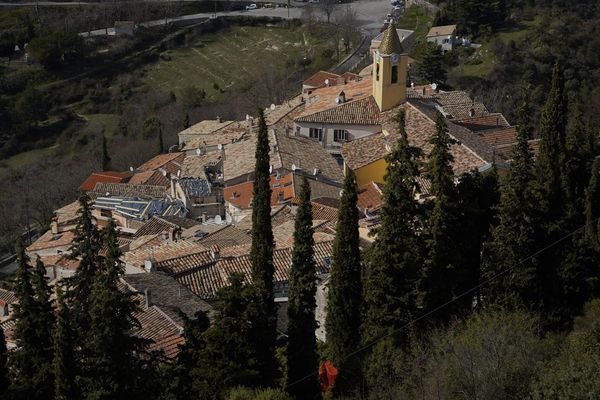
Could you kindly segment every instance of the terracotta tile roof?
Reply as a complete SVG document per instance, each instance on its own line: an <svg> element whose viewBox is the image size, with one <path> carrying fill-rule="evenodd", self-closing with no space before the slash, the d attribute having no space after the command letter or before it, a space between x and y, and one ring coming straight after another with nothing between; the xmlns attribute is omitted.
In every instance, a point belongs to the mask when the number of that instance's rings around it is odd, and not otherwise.
<svg viewBox="0 0 600 400"><path fill-rule="evenodd" d="M397 54L401 54L404 52L394 23L389 23L384 33L379 46L379 53L389 55L394 53Z"/></svg>
<svg viewBox="0 0 600 400"><path fill-rule="evenodd" d="M341 183L323 179L319 177L307 176L307 178L311 191L311 199L323 198L324 197L335 199L339 199L342 187ZM298 197L301 191L302 177L298 175L294 175L294 180L293 180L295 196L294 200L291 202L294 204L298 204Z"/></svg>
<svg viewBox="0 0 600 400"><path fill-rule="evenodd" d="M153 198L163 198L167 193L167 188L163 186L145 185L134 185L126 183L97 183L92 193L90 193L90 197L95 198L103 196L106 196L107 192L110 196Z"/></svg>
<svg viewBox="0 0 600 400"><path fill-rule="evenodd" d="M383 195L382 188L375 182L372 181L358 188L358 200L357 204L359 208L362 212L368 211L372 211L380 208L383 204Z"/></svg>
<svg viewBox="0 0 600 400"><path fill-rule="evenodd" d="M196 243L184 239L173 241L162 238L162 235L137 238L130 246L131 250L123 255L122 260L126 263L142 269L146 260L153 260L156 262L160 262L188 254L194 254L199 252L206 251L205 247ZM151 238L140 245L138 245L142 240L147 238Z"/></svg>
<svg viewBox="0 0 600 400"><path fill-rule="evenodd" d="M294 166L310 172L315 168L319 170L323 176L336 181L340 181L344 178L341 169L335 160L322 146L317 140L304 137L289 136L282 130L271 130L269 131L270 153L270 161L274 171L282 168L288 171L292 171ZM230 181L246 175L252 175L255 167L255 157L256 135L252 134L247 140L229 145L225 147L225 158L223 164L224 182Z"/></svg>
<svg viewBox="0 0 600 400"><path fill-rule="evenodd" d="M265 109L265 119L268 127L273 128L278 127L282 123L287 121L287 120L291 121L295 115L299 112L299 110L304 104L304 100L301 94L279 105L275 105L274 110L270 107Z"/></svg>
<svg viewBox="0 0 600 400"><path fill-rule="evenodd" d="M477 132L477 135L481 137L484 141L490 145L495 146L500 146L512 144L517 141L517 131L516 127L502 127L502 128L486 130Z"/></svg>
<svg viewBox="0 0 600 400"><path fill-rule="evenodd" d="M332 241L335 239L335 235L331 233L322 232L322 228L330 222L324 221L317 221L318 223L315 229L313 236L314 242L316 243ZM294 239L293 235L280 239L276 243L276 249L288 248L293 247L294 243Z"/></svg>
<svg viewBox="0 0 600 400"><path fill-rule="evenodd" d="M494 149L495 150L495 154L504 160L508 162L512 161L512 153L513 149L517 142L509 144L496 146ZM540 151L539 150L540 139L532 139L528 141L530 150L535 159Z"/></svg>
<svg viewBox="0 0 600 400"><path fill-rule="evenodd" d="M422 174L416 177L415 179L419 187L419 193L424 196L428 196L430 194L431 188L431 181L425 177L424 173L422 173Z"/></svg>
<svg viewBox="0 0 600 400"><path fill-rule="evenodd" d="M500 113L492 113L486 115L454 121L457 124L463 126L469 130L476 131L487 130L500 127L509 127L510 125L503 115Z"/></svg>
<svg viewBox="0 0 600 400"><path fill-rule="evenodd" d="M200 223L190 219L173 216L166 216L162 217L154 216L135 232L135 237L137 238L143 236L153 235L169 231L171 229L175 228L188 229L194 226L200 225Z"/></svg>
<svg viewBox="0 0 600 400"><path fill-rule="evenodd" d="M330 205L328 205L312 202L312 216L313 220L325 220L335 222L337 222L339 207L333 207Z"/></svg>
<svg viewBox="0 0 600 400"><path fill-rule="evenodd" d="M13 319L9 319L0 323L0 329L2 329L4 333L5 339L8 345L12 345L15 346L14 335L16 325L16 321ZM9 347L10 350L10 346Z"/></svg>
<svg viewBox="0 0 600 400"><path fill-rule="evenodd" d="M222 152L214 152L209 154L201 155L188 155L184 160L182 169L181 173L181 177L195 177L206 178L205 167L212 167L218 164L221 160Z"/></svg>
<svg viewBox="0 0 600 400"><path fill-rule="evenodd" d="M213 131L203 133L188 131L195 127L193 126L179 133L180 140L185 142L184 150L198 149L204 147L214 147L220 144L226 145L240 141L250 133L250 126L248 122L244 121L240 121L232 122L230 121L226 123L223 123L221 127ZM202 121L201 124L207 121Z"/></svg>
<svg viewBox="0 0 600 400"><path fill-rule="evenodd" d="M26 248L27 252L31 252L58 247L69 246L73 241L75 235L73 231L61 232L57 234L53 234L49 229L33 243Z"/></svg>
<svg viewBox="0 0 600 400"><path fill-rule="evenodd" d="M270 179L271 191L271 205L275 205L290 201L295 196L293 182L293 174L289 173L285 175L272 174ZM251 208L250 203L253 197L253 181L251 181L227 187L223 190L223 199L228 203L242 209L247 209Z"/></svg>
<svg viewBox="0 0 600 400"><path fill-rule="evenodd" d="M293 246L293 238L295 230L295 221L288 221L274 228L273 229L273 235L276 247L277 248L285 248ZM314 229L316 229L327 222L326 220L321 220L313 219L312 224Z"/></svg>
<svg viewBox="0 0 600 400"><path fill-rule="evenodd" d="M197 242L209 249L212 245L217 245L221 247L227 247L240 245L250 243L251 241L251 236L243 230L240 229L232 225L226 225L225 227L206 236Z"/></svg>
<svg viewBox="0 0 600 400"><path fill-rule="evenodd" d="M54 213L56 220L59 225L65 225L77 222L79 216L78 212L80 208L80 204L78 200L71 203L54 211Z"/></svg>
<svg viewBox="0 0 600 400"><path fill-rule="evenodd" d="M443 108L444 112L448 114L451 118L456 119L461 119L470 118L471 109L475 117L477 117L489 114L488 110L483 103L477 102L472 103L456 104L444 105Z"/></svg>
<svg viewBox="0 0 600 400"><path fill-rule="evenodd" d="M146 289L150 291L151 304L157 306L179 325L183 326L184 322L178 312L178 310L184 313L187 317L192 318L197 311L211 312L213 308L209 304L202 300L176 281L173 277L163 272L157 271L149 273L127 274L121 278L130 288L134 292L144 293Z"/></svg>
<svg viewBox="0 0 600 400"><path fill-rule="evenodd" d="M151 306L147 308L142 305L139 311L134 314L141 327L135 331L141 337L151 341L149 348L150 351L160 351L164 352L164 356L171 359L175 358L179 352L179 346L185 343L183 336L183 327L177 324L156 306ZM137 296L137 301L143 304L143 296Z"/></svg>
<svg viewBox="0 0 600 400"><path fill-rule="evenodd" d="M289 205L281 205L276 207L272 206L271 209L271 220L273 228L281 224L296 218L293 214ZM251 215L234 224L235 227L248 233L251 231L252 226Z"/></svg>
<svg viewBox="0 0 600 400"><path fill-rule="evenodd" d="M364 98L353 101L349 101L340 105L332 104L330 108L322 111L318 111L312 114L308 114L304 113L301 117L296 118L296 122L309 122L335 124L364 125L379 125L379 108L372 95Z"/></svg>
<svg viewBox="0 0 600 400"><path fill-rule="evenodd" d="M235 121L213 120L204 120L199 122L180 132L180 134L197 135L209 135L231 124Z"/></svg>
<svg viewBox="0 0 600 400"><path fill-rule="evenodd" d="M329 85L332 86L337 84L337 81L341 76L327 71L319 71L314 74L303 82L303 86L307 86L313 88L318 88L326 86L325 80L329 80Z"/></svg>
<svg viewBox="0 0 600 400"><path fill-rule="evenodd" d="M2 301L6 303L7 304L13 304L18 303L18 299L14 292L1 288L0 289L0 301Z"/></svg>
<svg viewBox="0 0 600 400"><path fill-rule="evenodd" d="M350 102L371 96L372 92L372 79L366 77L358 81L351 81L346 84L321 88L313 90L311 95L308 95L302 111L296 116L295 121L304 116L310 115L336 107L336 100L342 90L345 94L346 102Z"/></svg>
<svg viewBox="0 0 600 400"><path fill-rule="evenodd" d="M147 161L137 168L141 171L156 170L162 168L175 175L179 169L180 170L185 157L185 153L181 152L170 153L162 154L158 155Z"/></svg>
<svg viewBox="0 0 600 400"><path fill-rule="evenodd" d="M83 191L90 191L94 189L97 183L101 182L106 183L120 183L127 182L130 177L132 176L132 172L123 172L108 171L104 172L94 172L80 185L79 189Z"/></svg>
<svg viewBox="0 0 600 400"><path fill-rule="evenodd" d="M339 197L327 197L323 196L321 197L314 198L310 201L315 205L322 205L334 208L339 208L340 204L340 200Z"/></svg>
<svg viewBox="0 0 600 400"><path fill-rule="evenodd" d="M361 79L360 75L347 71L343 73L342 72L341 77L347 82L353 80L357 80Z"/></svg>
<svg viewBox="0 0 600 400"><path fill-rule="evenodd" d="M157 270L165 272L172 276L176 276L201 267L207 265L215 263L216 261L211 250L205 250L203 251L199 251L159 261L153 264Z"/></svg>
<svg viewBox="0 0 600 400"><path fill-rule="evenodd" d="M351 141L344 143L342 147L342 154L344 161L350 169L355 170L379 160L383 158L388 152L386 145L391 146L394 141L394 137L387 136L382 132L367 136Z"/></svg>
<svg viewBox="0 0 600 400"><path fill-rule="evenodd" d="M197 295L206 300L215 300L217 296L217 291L228 284L228 277L233 273L244 273L247 282L251 282L251 259L249 253L241 256L222 258L213 264L203 265L199 268L191 270L176 277L178 281L187 286ZM274 249L273 258L275 272L274 277L274 282L287 282L288 278L289 269L291 265L292 248ZM331 259L333 241L316 243L314 247L315 255L316 272L319 274L326 274L329 270L329 266L323 261L326 259Z"/></svg>
<svg viewBox="0 0 600 400"><path fill-rule="evenodd" d="M429 31L427 35L427 37L443 36L451 35L455 33L456 29L456 25L447 25L443 26L433 26Z"/></svg>
<svg viewBox="0 0 600 400"><path fill-rule="evenodd" d="M170 183L169 179L164 175L162 171L158 170L147 170L149 171L138 172L133 175L130 179L128 183L134 185L149 185L169 187Z"/></svg>

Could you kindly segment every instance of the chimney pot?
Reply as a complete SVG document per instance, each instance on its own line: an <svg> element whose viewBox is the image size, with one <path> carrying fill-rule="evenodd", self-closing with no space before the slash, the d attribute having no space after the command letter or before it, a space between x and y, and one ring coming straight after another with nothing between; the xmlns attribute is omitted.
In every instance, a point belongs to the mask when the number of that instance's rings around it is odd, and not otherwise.
<svg viewBox="0 0 600 400"><path fill-rule="evenodd" d="M474 117L475 116L475 112L474 108L471 108L469 111L469 115L470 117Z"/></svg>
<svg viewBox="0 0 600 400"><path fill-rule="evenodd" d="M153 261L151 260L145 260L144 263L144 268L146 272L152 272L154 270Z"/></svg>
<svg viewBox="0 0 600 400"><path fill-rule="evenodd" d="M216 245L211 246L211 253L213 260L218 260L220 257L220 250L219 246L215 244Z"/></svg>
<svg viewBox="0 0 600 400"><path fill-rule="evenodd" d="M144 291L145 299L145 307L148 308L152 305L151 298L151 293L150 289L146 288Z"/></svg>

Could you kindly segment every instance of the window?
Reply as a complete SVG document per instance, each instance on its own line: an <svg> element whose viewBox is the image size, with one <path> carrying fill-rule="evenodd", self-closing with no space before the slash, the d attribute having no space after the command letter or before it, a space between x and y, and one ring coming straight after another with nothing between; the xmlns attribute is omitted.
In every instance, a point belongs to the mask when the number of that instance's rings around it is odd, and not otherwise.
<svg viewBox="0 0 600 400"><path fill-rule="evenodd" d="M393 65L391 69L391 83L393 84L398 82L398 67L397 65Z"/></svg>
<svg viewBox="0 0 600 400"><path fill-rule="evenodd" d="M348 131L346 130L338 129L334 129L334 141L336 142L347 141L348 139Z"/></svg>
<svg viewBox="0 0 600 400"><path fill-rule="evenodd" d="M376 65L376 81L379 81L379 73L380 67L378 62Z"/></svg>
<svg viewBox="0 0 600 400"><path fill-rule="evenodd" d="M322 141L323 133L323 129L321 128L310 128L309 131L309 137L319 139L317 140Z"/></svg>
<svg viewBox="0 0 600 400"><path fill-rule="evenodd" d="M300 136L301 131L301 127L300 126L296 126L296 136Z"/></svg>

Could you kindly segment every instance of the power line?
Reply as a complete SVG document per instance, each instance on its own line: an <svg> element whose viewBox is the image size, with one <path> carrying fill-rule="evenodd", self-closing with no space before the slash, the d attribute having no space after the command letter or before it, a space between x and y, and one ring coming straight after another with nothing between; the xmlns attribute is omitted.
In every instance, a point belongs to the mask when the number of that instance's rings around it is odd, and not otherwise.
<svg viewBox="0 0 600 400"><path fill-rule="evenodd" d="M588 223L567 234L534 253L521 260L516 264L501 271L496 274L448 301L423 314L393 331L379 337L375 339L343 357L342 360L345 360L367 349L376 343L405 329L426 318L459 299L471 293L524 263L525 262L551 248L585 228L589 225L591 225L600 221L600 217L595 220ZM286 388L293 386L313 376L318 374L318 372L314 372L298 380L286 385Z"/></svg>

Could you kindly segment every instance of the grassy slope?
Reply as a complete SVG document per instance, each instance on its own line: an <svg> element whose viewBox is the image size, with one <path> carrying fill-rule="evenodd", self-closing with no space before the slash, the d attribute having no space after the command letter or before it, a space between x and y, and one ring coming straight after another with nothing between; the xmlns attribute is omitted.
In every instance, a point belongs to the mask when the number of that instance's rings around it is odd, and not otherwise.
<svg viewBox="0 0 600 400"><path fill-rule="evenodd" d="M427 14L424 9L414 5L407 9L404 15L397 23L398 28L414 30L413 38L414 46L410 54L412 57L418 59L420 56L424 43L426 43L426 36L431 26L433 17Z"/></svg>
<svg viewBox="0 0 600 400"><path fill-rule="evenodd" d="M316 35L310 35L303 29L290 30L280 27L233 27L228 30L202 36L188 46L169 51L170 61L160 60L146 68L145 83L159 89L172 91L177 95L185 86L196 86L205 90L211 100L221 100L222 95L213 87L215 83L221 88L231 91L240 87L260 62L268 61L271 57L275 57L293 61L297 69L297 61L307 54L313 59L313 68L325 68L329 66L325 60L321 60L321 53L328 42Z"/></svg>

